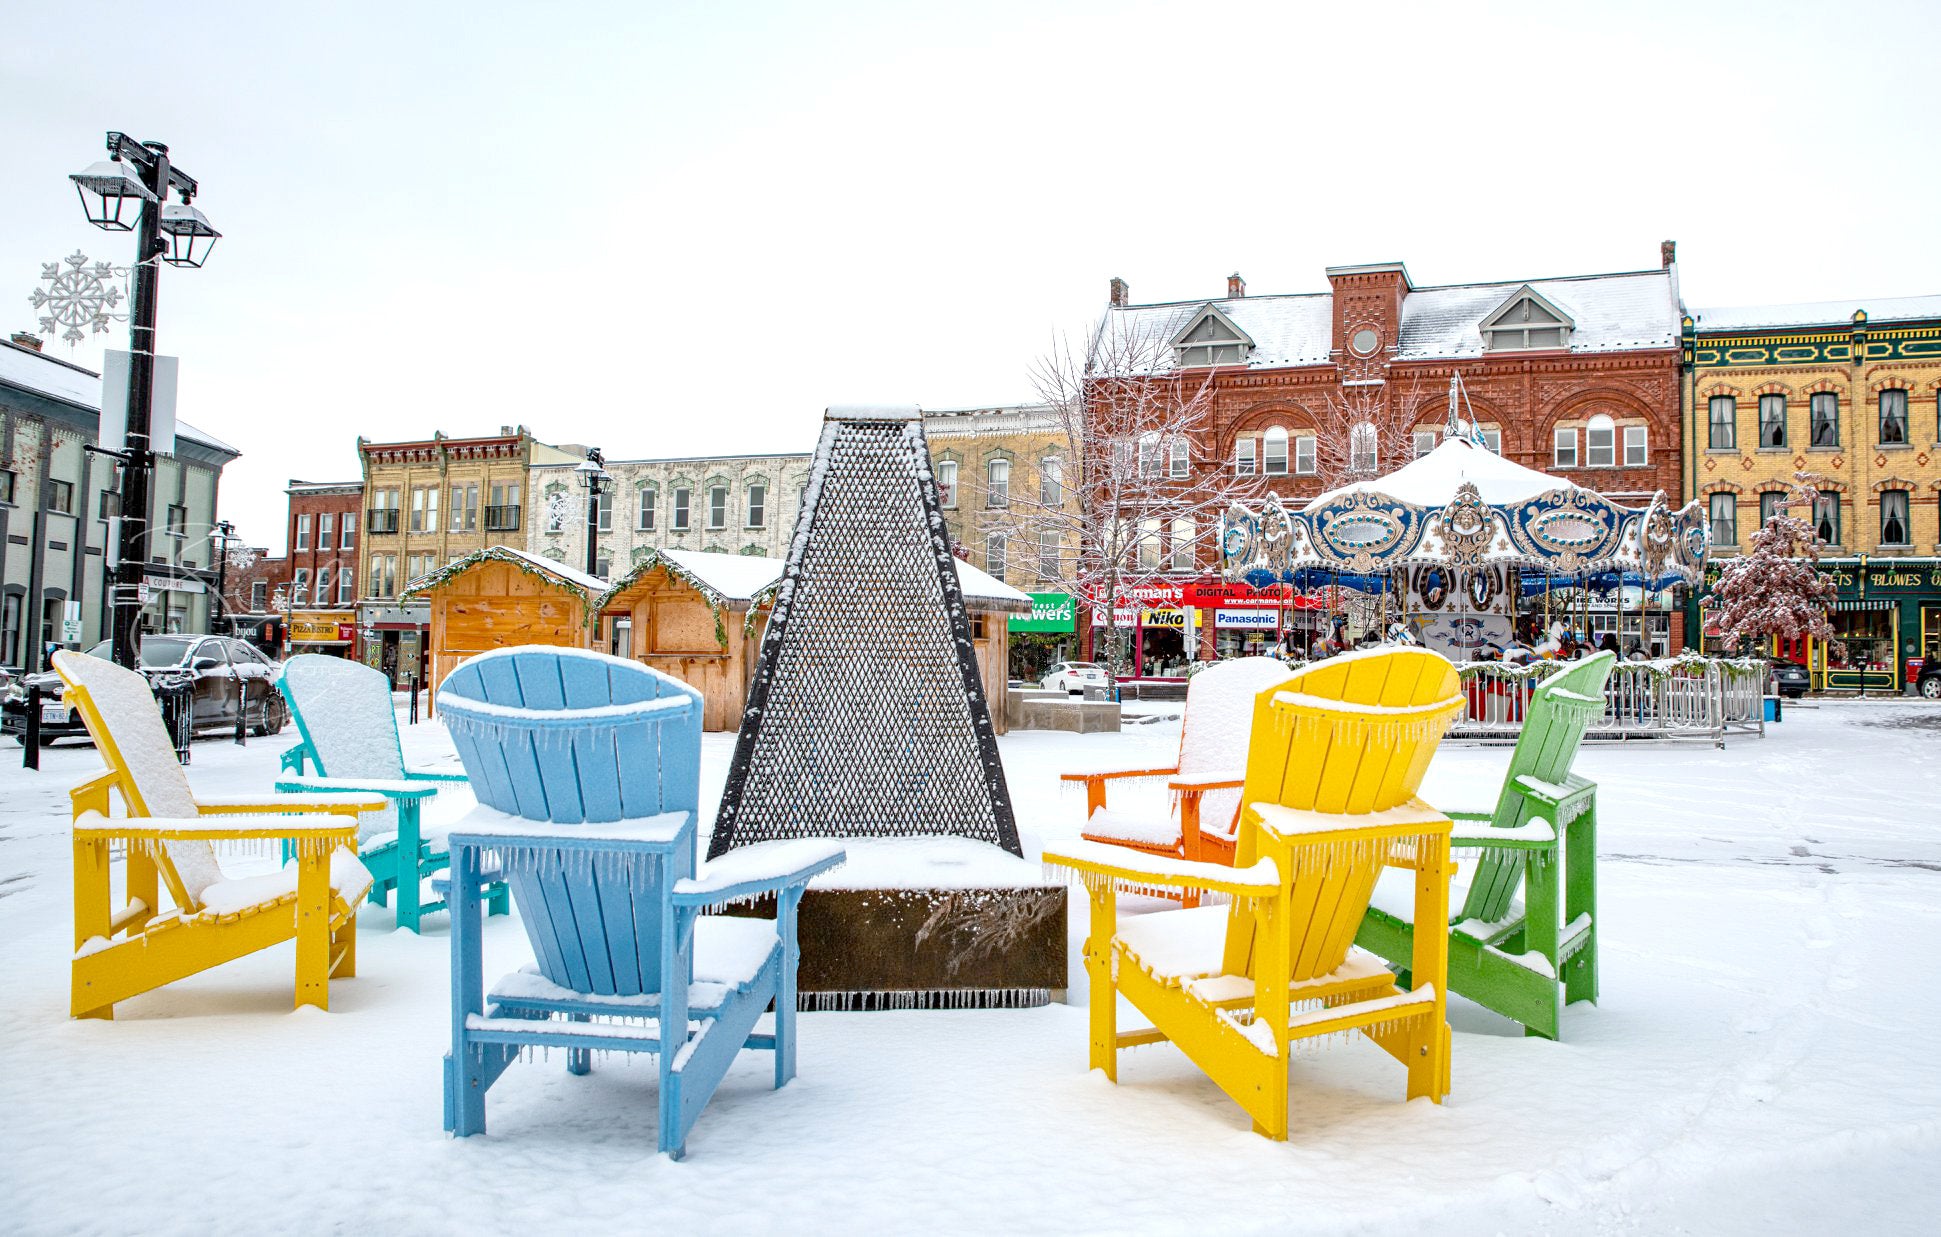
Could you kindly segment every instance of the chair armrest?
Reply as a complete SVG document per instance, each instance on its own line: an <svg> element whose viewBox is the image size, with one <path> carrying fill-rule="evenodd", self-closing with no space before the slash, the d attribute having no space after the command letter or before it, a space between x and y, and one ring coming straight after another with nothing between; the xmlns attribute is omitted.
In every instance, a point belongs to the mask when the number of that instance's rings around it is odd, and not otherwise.
<svg viewBox="0 0 1941 1237"><path fill-rule="evenodd" d="M1444 814L1453 821L1488 821L1494 818L1493 813L1488 812L1457 810L1445 810Z"/></svg>
<svg viewBox="0 0 1941 1237"><path fill-rule="evenodd" d="M113 770L105 770L74 787L69 791L75 817L92 810L104 816L108 815L110 806L109 793L119 785L119 775Z"/></svg>
<svg viewBox="0 0 1941 1237"><path fill-rule="evenodd" d="M1129 850L1119 846L1073 839L1044 847L1043 863L1064 866L1081 873L1123 880L1140 885L1154 885L1225 893L1242 897L1257 897L1269 894L1280 888L1280 875L1273 861L1264 858L1244 869Z"/></svg>
<svg viewBox="0 0 1941 1237"><path fill-rule="evenodd" d="M200 818L131 817L105 817L90 813L74 824L73 835L78 840L222 841L287 838L302 841L355 843L356 823L315 824L292 821L289 817L272 815L230 816L217 821Z"/></svg>
<svg viewBox="0 0 1941 1237"><path fill-rule="evenodd" d="M386 804L385 797L375 794L322 794L313 793L270 797L254 796L216 796L198 797L197 804L199 814L205 816L234 815L270 815L292 813L338 813L381 810Z"/></svg>
<svg viewBox="0 0 1941 1237"><path fill-rule="evenodd" d="M1465 823L1453 826L1451 837L1451 847L1509 850L1534 850L1553 849L1557 844L1556 832L1548 821L1537 819L1523 825L1512 827L1476 826Z"/></svg>
<svg viewBox="0 0 1941 1237"><path fill-rule="evenodd" d="M384 779L337 778L307 775L281 778L274 785L280 795L287 794L300 799L352 797L362 799L375 795L394 801L411 801L431 798L438 793L435 786L417 785L405 780Z"/></svg>
<svg viewBox="0 0 1941 1237"><path fill-rule="evenodd" d="M743 847L707 864L697 877L682 879L674 884L673 903L681 907L700 907L747 900L805 884L816 875L841 865L847 857L840 843L822 840L800 840Z"/></svg>
<svg viewBox="0 0 1941 1237"><path fill-rule="evenodd" d="M1239 789L1245 787L1244 776L1236 777L1229 775L1207 775L1207 776L1188 778L1174 778L1168 782L1168 788L1173 791L1186 792L1201 792L1228 788Z"/></svg>
<svg viewBox="0 0 1941 1237"><path fill-rule="evenodd" d="M1105 770L1065 773L1060 775L1061 781L1072 782L1096 782L1119 778L1141 777L1146 778L1177 774L1177 765L1160 768L1146 768Z"/></svg>
<svg viewBox="0 0 1941 1237"><path fill-rule="evenodd" d="M309 744L300 741L282 753L279 759L279 769L302 775Z"/></svg>
<svg viewBox="0 0 1941 1237"><path fill-rule="evenodd" d="M466 784L469 780L468 775L461 773L447 773L428 770L405 770L405 780L460 784Z"/></svg>

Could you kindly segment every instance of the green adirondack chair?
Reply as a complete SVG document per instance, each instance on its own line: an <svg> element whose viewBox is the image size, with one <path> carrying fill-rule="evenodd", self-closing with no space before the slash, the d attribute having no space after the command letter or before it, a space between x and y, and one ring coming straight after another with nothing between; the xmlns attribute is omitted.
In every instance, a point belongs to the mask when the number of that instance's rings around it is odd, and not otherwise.
<svg viewBox="0 0 1941 1237"><path fill-rule="evenodd" d="M1605 711L1605 684L1617 658L1608 651L1587 657L1536 688L1494 812L1451 811L1454 853L1475 852L1474 862L1461 862L1450 900L1448 982L1450 990L1524 1025L1525 1034L1557 1039L1564 1004L1597 999L1596 836L1595 783L1569 772L1586 730ZM1406 879L1383 878L1359 930L1356 944L1406 969L1413 953L1413 891Z"/></svg>

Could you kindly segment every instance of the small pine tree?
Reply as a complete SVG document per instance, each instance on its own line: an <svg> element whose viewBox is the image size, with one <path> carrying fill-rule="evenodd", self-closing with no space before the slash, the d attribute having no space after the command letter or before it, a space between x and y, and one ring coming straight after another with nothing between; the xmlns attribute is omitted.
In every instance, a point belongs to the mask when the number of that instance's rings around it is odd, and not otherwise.
<svg viewBox="0 0 1941 1237"><path fill-rule="evenodd" d="M1749 643L1762 644L1772 638L1794 638L1805 635L1825 640L1833 635L1827 613L1836 595L1832 578L1818 569L1818 541L1809 520L1794 513L1800 507L1810 514L1817 496L1810 474L1798 473L1786 500L1751 538L1749 553L1726 563L1713 590L1720 634L1728 648Z"/></svg>

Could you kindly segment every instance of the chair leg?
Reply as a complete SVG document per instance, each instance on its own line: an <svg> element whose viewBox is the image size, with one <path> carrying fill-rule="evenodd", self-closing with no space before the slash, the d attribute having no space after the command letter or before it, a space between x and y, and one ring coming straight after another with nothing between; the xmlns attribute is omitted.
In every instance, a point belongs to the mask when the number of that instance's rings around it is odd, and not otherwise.
<svg viewBox="0 0 1941 1237"><path fill-rule="evenodd" d="M1595 1004L1599 995L1598 966L1598 939L1600 926L1596 904L1596 806L1594 798L1586 810L1565 828L1565 915L1571 922L1581 915L1590 915L1591 923L1586 939L1564 971L1566 1002L1588 1001Z"/></svg>
<svg viewBox="0 0 1941 1237"><path fill-rule="evenodd" d="M298 895L296 903L296 1007L310 1005L328 1010L328 976L331 965L331 932L329 922L329 858L321 846L311 845L299 849Z"/></svg>
<svg viewBox="0 0 1941 1237"><path fill-rule="evenodd" d="M483 1011L482 953L477 891L472 882L476 872L477 851L455 847L452 852L450 907L451 931L451 1051L445 1060L445 1109L447 1130L459 1137L485 1133L485 1092L489 1086L483 1052L468 1040L467 1027L469 1016Z"/></svg>
<svg viewBox="0 0 1941 1237"><path fill-rule="evenodd" d="M797 916L802 890L800 886L782 891L778 908L778 933L781 949L780 970L774 1006L774 1054L775 1086L778 1090L796 1075L796 1050L795 1039L798 997L797 993L799 954L797 935Z"/></svg>
<svg viewBox="0 0 1941 1237"><path fill-rule="evenodd" d="M510 908L509 888L503 881L491 885L487 899L488 915L508 915Z"/></svg>
<svg viewBox="0 0 1941 1237"><path fill-rule="evenodd" d="M416 934L420 933L421 910L421 887L420 871L423 857L421 837L419 803L413 800L396 803L399 832L396 844L397 902L397 925Z"/></svg>
<svg viewBox="0 0 1941 1237"><path fill-rule="evenodd" d="M591 1049L569 1049L567 1055L567 1067L569 1075L582 1076L588 1074L591 1069ZM590 1021L590 1016L583 1013L568 1014L568 1021L583 1023Z"/></svg>
<svg viewBox="0 0 1941 1237"><path fill-rule="evenodd" d="M357 920L354 908L332 935L332 953L335 961L329 976L334 979L354 978L356 974Z"/></svg>
<svg viewBox="0 0 1941 1237"><path fill-rule="evenodd" d="M1111 881L1105 879L1091 894L1091 918L1089 935L1084 947L1089 986L1090 1052L1088 1068L1103 1070L1110 1081L1116 1082L1116 1028L1117 996L1110 955L1116 930L1116 891Z"/></svg>

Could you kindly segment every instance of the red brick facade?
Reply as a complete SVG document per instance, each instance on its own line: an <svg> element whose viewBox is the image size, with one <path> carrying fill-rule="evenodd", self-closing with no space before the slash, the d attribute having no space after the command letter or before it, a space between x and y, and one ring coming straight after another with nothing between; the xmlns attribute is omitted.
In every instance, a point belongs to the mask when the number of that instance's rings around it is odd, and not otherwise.
<svg viewBox="0 0 1941 1237"><path fill-rule="evenodd" d="M285 576L297 588L300 576L304 586L303 595L293 598L292 609L332 610L353 608L359 595L357 575L363 531L361 524L363 482L317 483L292 480L290 484L287 534L289 550Z"/></svg>

